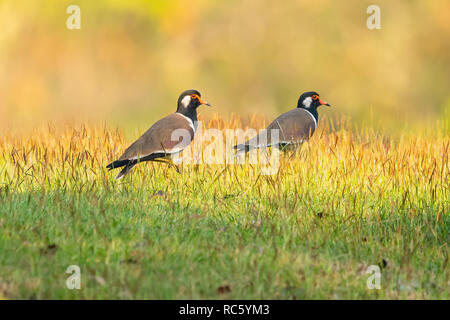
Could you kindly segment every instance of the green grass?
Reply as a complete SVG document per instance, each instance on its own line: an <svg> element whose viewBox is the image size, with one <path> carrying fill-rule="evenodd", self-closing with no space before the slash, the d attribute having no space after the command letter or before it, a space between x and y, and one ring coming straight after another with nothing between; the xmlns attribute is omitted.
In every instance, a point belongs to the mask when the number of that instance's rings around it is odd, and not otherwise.
<svg viewBox="0 0 450 320"><path fill-rule="evenodd" d="M181 174L162 164L141 164L133 174L117 183L103 167L124 143L114 138L103 154L94 152L104 143L91 132L90 138L80 137L80 143L69 145L65 136L55 135L52 139L16 142L17 155L13 158L8 138L0 146L4 151L0 165L3 182L0 193L0 297L8 299L343 299L449 299L448 244L449 240L448 145L445 137L403 139L387 148L384 139L375 139L368 143L351 141L349 132L319 135L292 158L284 155L278 175L261 177L256 166L203 165L196 167L184 166ZM81 290L66 289L66 269L70 264L81 267ZM371 265L381 265L381 290L369 290L365 284L369 276L365 270ZM47 157L53 157L55 165L46 167L38 160L45 155L35 150L59 150L50 146L53 140L62 141L63 151L48 152Z"/></svg>

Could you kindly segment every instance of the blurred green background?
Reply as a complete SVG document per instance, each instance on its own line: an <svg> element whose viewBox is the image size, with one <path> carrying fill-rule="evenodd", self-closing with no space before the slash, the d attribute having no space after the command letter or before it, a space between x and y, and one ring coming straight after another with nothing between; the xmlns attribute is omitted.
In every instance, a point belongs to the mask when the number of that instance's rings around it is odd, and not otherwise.
<svg viewBox="0 0 450 320"><path fill-rule="evenodd" d="M347 116L356 123L380 123L388 129L398 128L398 122L413 124L431 123L450 114L450 0L418 1L407 0L389 1L331 1L208 0L109 0L64 1L60 0L2 0L0 4L0 119L3 130L34 126L60 120L105 122L121 126L131 125L146 127L161 116L174 111L179 93L185 89L196 88L215 106L211 109L201 108L202 115L207 118L217 112L226 120L234 111L246 116L256 112L270 118L295 106L300 92L317 90L334 108L320 111L321 116L332 117ZM381 30L369 30L366 26L366 9L372 3L381 7ZM81 30L68 30L66 9L71 3L81 7Z"/></svg>

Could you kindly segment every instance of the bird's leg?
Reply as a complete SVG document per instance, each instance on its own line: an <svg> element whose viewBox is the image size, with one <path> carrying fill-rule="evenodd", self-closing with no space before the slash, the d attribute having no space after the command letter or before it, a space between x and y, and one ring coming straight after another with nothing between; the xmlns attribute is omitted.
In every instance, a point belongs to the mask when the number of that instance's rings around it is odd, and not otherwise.
<svg viewBox="0 0 450 320"><path fill-rule="evenodd" d="M180 173L181 173L181 172L178 166L174 164L172 160L170 159L154 159L151 161L160 162L166 164L170 167L174 167L177 172Z"/></svg>
<svg viewBox="0 0 450 320"><path fill-rule="evenodd" d="M177 173L181 174L181 172L178 165L174 164L172 160L171 159L167 161L168 165L174 168L176 168L174 169L178 172Z"/></svg>
<svg viewBox="0 0 450 320"><path fill-rule="evenodd" d="M166 162L169 166L174 167L179 174L181 173L177 165L176 166L170 158L168 159L164 159L168 161ZM169 153L167 153L165 148L163 144L161 142L161 146L163 150L166 155L169 155Z"/></svg>

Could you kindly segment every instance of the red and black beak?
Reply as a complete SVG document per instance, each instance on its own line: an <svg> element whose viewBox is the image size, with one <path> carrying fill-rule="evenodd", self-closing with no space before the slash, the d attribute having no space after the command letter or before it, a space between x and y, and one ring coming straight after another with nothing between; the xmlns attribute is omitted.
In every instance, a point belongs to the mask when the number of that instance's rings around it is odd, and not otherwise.
<svg viewBox="0 0 450 320"><path fill-rule="evenodd" d="M318 100L320 104L321 105L325 105L330 107L330 104L325 101L324 101L319 97L318 96Z"/></svg>
<svg viewBox="0 0 450 320"><path fill-rule="evenodd" d="M198 100L201 105L205 105L210 106L212 105L208 102L200 98L198 95L194 94L193 93L192 98L193 98Z"/></svg>
<svg viewBox="0 0 450 320"><path fill-rule="evenodd" d="M210 106L212 105L208 102L200 98L198 99L201 104L204 105Z"/></svg>

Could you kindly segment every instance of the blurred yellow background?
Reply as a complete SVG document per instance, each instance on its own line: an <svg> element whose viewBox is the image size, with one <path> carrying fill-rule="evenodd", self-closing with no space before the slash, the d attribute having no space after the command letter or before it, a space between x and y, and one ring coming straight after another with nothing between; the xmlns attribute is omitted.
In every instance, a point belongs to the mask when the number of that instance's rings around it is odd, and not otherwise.
<svg viewBox="0 0 450 320"><path fill-rule="evenodd" d="M49 121L98 121L120 126L146 127L162 116L174 111L179 92L192 88L198 89L213 105L212 109L201 108L202 116L207 117L216 112L226 119L234 112L247 116L258 112L269 119L296 106L298 96L304 91L317 90L334 108L318 110L321 117L337 117L344 115L356 123L380 123L391 131L401 123L416 124L432 123L437 119L448 118L450 113L450 0L418 1L343 1L321 0L315 1L223 0L127 0L90 0L80 1L44 0L2 0L0 4L0 122L2 129L8 130L45 124ZM366 9L372 3L381 7L381 30L369 30L366 26ZM67 6L75 4L81 7L81 30L69 30L66 26Z"/></svg>

